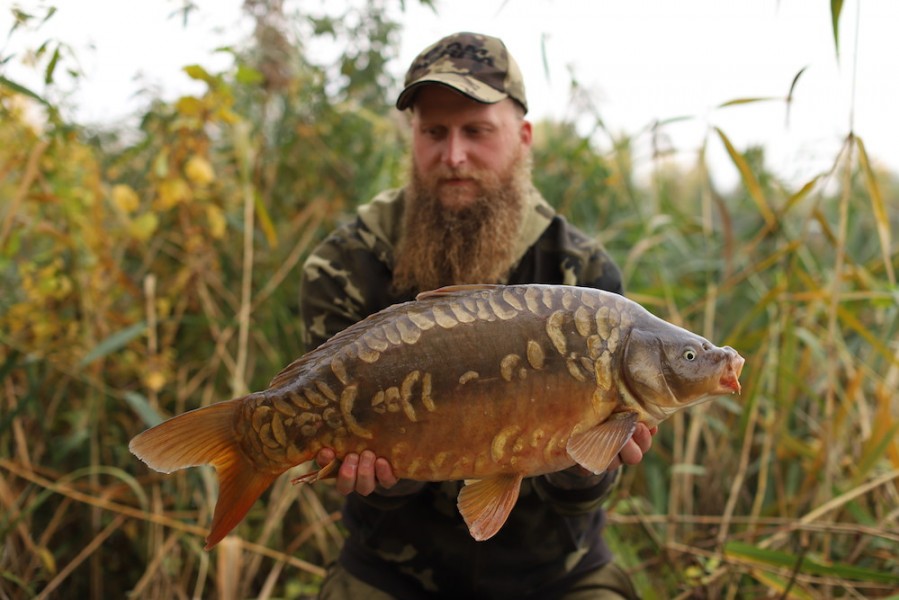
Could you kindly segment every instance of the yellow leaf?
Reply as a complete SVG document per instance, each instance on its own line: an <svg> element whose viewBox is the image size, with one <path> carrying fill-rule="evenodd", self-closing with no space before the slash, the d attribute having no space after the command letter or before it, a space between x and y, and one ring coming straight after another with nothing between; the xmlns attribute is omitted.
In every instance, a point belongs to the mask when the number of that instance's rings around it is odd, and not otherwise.
<svg viewBox="0 0 899 600"><path fill-rule="evenodd" d="M153 391L157 392L163 388L166 382L166 376L157 370L154 370L146 374L143 379L146 386Z"/></svg>
<svg viewBox="0 0 899 600"><path fill-rule="evenodd" d="M55 574L57 571L57 567L54 555L45 547L41 546L38 550L38 554L43 565L46 571L51 574Z"/></svg>
<svg viewBox="0 0 899 600"><path fill-rule="evenodd" d="M159 185L159 194L156 203L158 208L162 210L167 210L182 202L188 202L191 198L191 191L187 183L182 178L165 180Z"/></svg>
<svg viewBox="0 0 899 600"><path fill-rule="evenodd" d="M198 116L204 111L203 103L197 98L193 96L183 96L177 100L175 105L178 112L185 116Z"/></svg>
<svg viewBox="0 0 899 600"><path fill-rule="evenodd" d="M715 128L727 151L740 173L744 183L750 196L755 202L761 215L769 228L773 228L776 224L776 218L773 212L769 206L761 186L745 159L736 149L723 131L718 128Z"/></svg>
<svg viewBox="0 0 899 600"><path fill-rule="evenodd" d="M156 302L156 309L158 317L162 319L166 318L170 316L172 311L172 300L167 297L157 297Z"/></svg>
<svg viewBox="0 0 899 600"><path fill-rule="evenodd" d="M863 141L860 137L855 137L861 165L865 176L865 182L871 199L872 209L877 225L877 229L881 244L882 254L887 275L891 285L896 285L896 279L890 258L890 250L892 246L890 228L890 223L883 198L874 171L871 166Z"/></svg>
<svg viewBox="0 0 899 600"><path fill-rule="evenodd" d="M190 181L198 185L203 186L207 185L213 181L215 175L212 165L204 158L200 156L193 156L187 162L185 166L185 174Z"/></svg>
<svg viewBox="0 0 899 600"><path fill-rule="evenodd" d="M155 232L158 227L158 218L155 213L149 212L135 218L130 222L128 227L130 236L140 241L147 241Z"/></svg>
<svg viewBox="0 0 899 600"><path fill-rule="evenodd" d="M217 239L223 238L226 230L227 223L223 211L216 205L210 204L206 206L206 213L211 235Z"/></svg>
<svg viewBox="0 0 899 600"><path fill-rule="evenodd" d="M261 228L264 233L269 244L272 247L276 246L278 242L277 233L272 221L270 214L261 197L257 194L254 199L255 203L257 217Z"/></svg>
<svg viewBox="0 0 899 600"><path fill-rule="evenodd" d="M112 190L112 200L114 205L120 210L126 214L132 214L139 206L139 198L136 192L129 186L125 184L116 184Z"/></svg>

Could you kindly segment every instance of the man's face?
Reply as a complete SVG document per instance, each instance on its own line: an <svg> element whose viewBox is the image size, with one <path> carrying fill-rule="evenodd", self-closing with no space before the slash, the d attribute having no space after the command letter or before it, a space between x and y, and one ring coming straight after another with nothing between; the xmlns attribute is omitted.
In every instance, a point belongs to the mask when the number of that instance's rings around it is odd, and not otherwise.
<svg viewBox="0 0 899 600"><path fill-rule="evenodd" d="M514 102L508 99L494 104L482 104L441 85L427 85L417 93L412 117L413 139L413 163L419 179L441 203L443 207L451 210L466 208L485 193L484 182L507 179L515 161L532 142L531 124L524 120Z"/></svg>

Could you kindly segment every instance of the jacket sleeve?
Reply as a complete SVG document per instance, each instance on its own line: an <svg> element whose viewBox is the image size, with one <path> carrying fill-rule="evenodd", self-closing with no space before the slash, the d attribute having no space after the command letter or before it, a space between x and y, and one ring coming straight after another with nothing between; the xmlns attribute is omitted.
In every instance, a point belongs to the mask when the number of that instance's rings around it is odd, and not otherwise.
<svg viewBox="0 0 899 600"><path fill-rule="evenodd" d="M541 476L534 478L533 487L538 495L558 512L565 515L573 515L589 513L597 509L604 502L616 485L620 475L620 468L597 475L583 476L574 471L580 467L575 467L566 470Z"/></svg>
<svg viewBox="0 0 899 600"><path fill-rule="evenodd" d="M562 244L566 251L563 261L562 269L568 279L574 280L571 284L599 289L623 295L624 291L621 272L617 265L601 244L566 221L562 219Z"/></svg>
<svg viewBox="0 0 899 600"><path fill-rule="evenodd" d="M391 295L389 263L392 259L388 250L380 247L379 243L366 233L364 225L357 221L338 228L317 247L305 262L302 273L299 297L300 310L304 325L304 343L307 351L316 348L334 335L370 315L392 304L404 300Z"/></svg>

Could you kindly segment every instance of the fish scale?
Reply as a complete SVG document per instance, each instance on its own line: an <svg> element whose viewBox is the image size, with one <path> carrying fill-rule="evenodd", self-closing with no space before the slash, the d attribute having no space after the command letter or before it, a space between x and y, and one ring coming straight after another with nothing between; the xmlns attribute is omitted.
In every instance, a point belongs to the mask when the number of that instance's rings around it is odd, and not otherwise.
<svg viewBox="0 0 899 600"><path fill-rule="evenodd" d="M574 341L562 342L564 321L574 302L579 294L573 291L560 295L540 295L541 303L531 303L532 309L526 310L522 301L508 301L516 296L507 289L504 294L484 291L478 299L467 298L468 308L457 299L436 297L431 306L424 303L416 314L430 322L441 323L437 329L415 327L415 333L397 337L392 328L398 323L415 324L407 317L372 327L352 345L341 345L341 353L331 359L342 365L355 364L359 367L347 374L347 379L359 386L350 420L362 430L368 431L367 423L382 420L376 442L368 441L371 436L365 436L363 442L339 435L347 430L339 420L331 423L333 432L323 432L318 442L333 447L340 453L369 449L392 460L397 458L384 430L396 430L407 422L416 423L419 412L412 405L413 393L420 393L416 386L422 375L419 367L406 370L400 385L393 385L398 369L402 374L409 362L407 346L432 343L431 337L463 349L458 356L468 358L457 365L443 363L441 372L446 376L437 381L441 393L432 393L429 406L438 405L435 416L441 419L454 418L449 413L473 394L479 403L482 396L505 395L509 398L533 392L532 385L521 390L510 390L507 385L526 380L528 371L534 373L546 366L542 360L536 370L533 364L519 370L515 369L527 354L530 341L532 355L534 344L546 355L541 345L534 340L556 338L556 346L575 346ZM480 321L490 323L517 318L515 331L504 324L499 346L490 358L465 352L464 348L482 344L482 338L495 338L487 327L465 329L463 325ZM581 385L580 396L593 395L594 371L577 361L589 361L582 353L563 357L567 368L559 373L566 373ZM404 436L417 435L420 439L441 441L428 429L442 430L446 427L432 419L426 424L405 428ZM586 321L582 316L587 307L580 305L574 317L576 333L582 338L593 331L594 320ZM469 393L463 387L474 380L493 382L492 388ZM320 382L329 377L327 359L323 355L321 367L308 375ZM443 473L407 473L398 466L397 475L441 479ZM384 415L385 395L388 399L388 418L372 415L372 407L380 415ZM488 367L483 376L471 367L485 363ZM446 331L458 328L456 338L448 338ZM483 476L478 471L462 474L468 478ZM369 350L379 353L377 359L369 359ZM307 382L297 381L297 387L309 386ZM558 316L545 324L546 315ZM580 339L583 350L587 351L585 339ZM428 449L419 444L419 451L427 453ZM400 368L390 362L394 360L400 362ZM488 435L492 428L484 427Z"/></svg>
<svg viewBox="0 0 899 600"><path fill-rule="evenodd" d="M166 472L199 464L215 464L222 485L206 547L211 547L239 522L255 500L281 472L313 458L321 448L332 448L338 457L369 450L389 461L396 477L428 481L471 480L460 491L459 508L474 539L488 539L499 530L514 505L522 478L557 471L578 464L595 473L602 472L631 436L638 421L653 426L677 410L720 394L738 392L743 359L733 349L716 347L703 338L664 321L624 297L595 289L566 286L527 285L519 286L456 286L422 294L414 301L387 308L350 327L286 367L265 390L181 415L135 437L129 448L151 467ZM334 473L336 463L298 478L310 483Z"/></svg>

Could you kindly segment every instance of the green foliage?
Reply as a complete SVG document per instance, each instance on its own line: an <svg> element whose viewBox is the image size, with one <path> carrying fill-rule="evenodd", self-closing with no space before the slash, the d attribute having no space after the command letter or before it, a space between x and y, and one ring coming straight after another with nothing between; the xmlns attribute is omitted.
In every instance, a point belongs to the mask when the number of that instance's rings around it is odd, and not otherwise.
<svg viewBox="0 0 899 600"><path fill-rule="evenodd" d="M148 107L136 136L117 131L88 131L61 119L50 94L0 80L0 421L0 596L15 598L59 594L82 597L314 595L324 565L335 557L342 535L334 513L337 503L328 488L293 487L283 477L212 555L200 548L213 500L213 478L203 469L167 476L149 472L126 449L130 437L166 416L263 387L279 369L302 352L297 307L298 266L317 240L376 192L400 182L406 166L404 132L389 101L395 86L384 68L394 56L397 31L382 2L365 3L340 13L299 15L288 21L274 2L246 2L257 23L253 41L232 50L235 66L218 74L190 64L184 74L204 83L204 92ZM534 161L537 184L554 206L604 242L623 269L629 294L658 315L738 349L747 359L743 394L676 415L663 426L641 467L628 470L611 507L609 539L646 597L885 596L899 587L896 561L899 454L896 392L899 375L899 291L896 286L899 179L874 168L860 139L849 136L832 169L794 189L767 171L763 150L737 148L722 130L711 130L705 144L724 148L743 180L735 191L716 190L705 169L705 147L690 170L660 155L644 166L632 155L639 138L621 135L605 153L568 123L538 123ZM311 63L307 46L324 37L347 50L328 64ZM65 46L47 43L39 67L53 80L67 61ZM648 182L634 173L649 166Z"/></svg>

